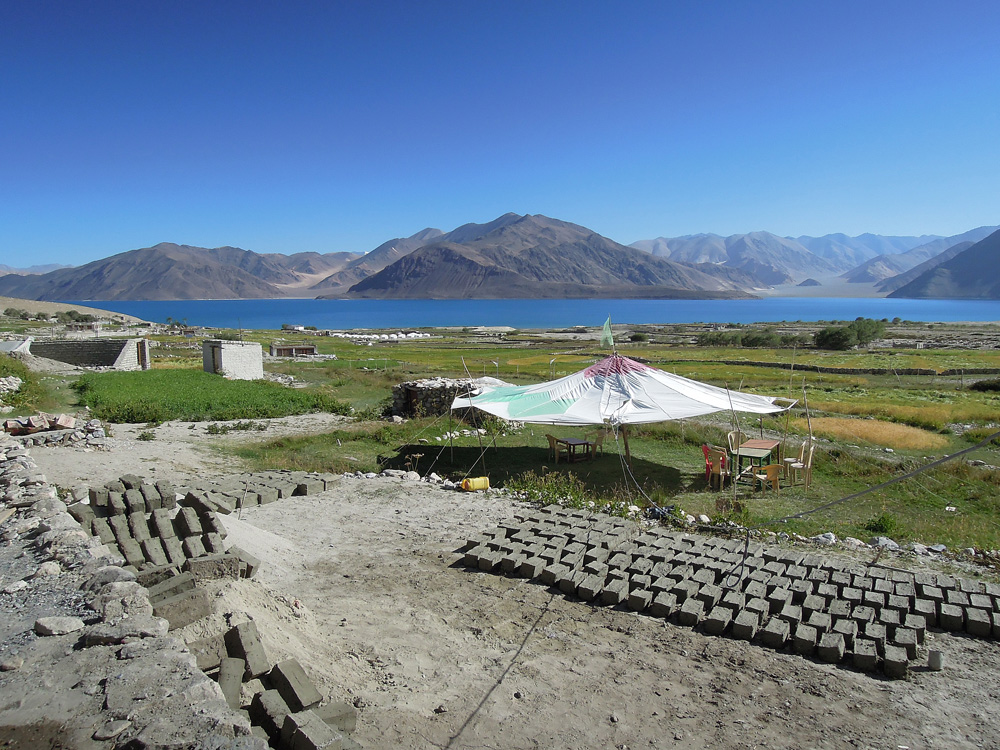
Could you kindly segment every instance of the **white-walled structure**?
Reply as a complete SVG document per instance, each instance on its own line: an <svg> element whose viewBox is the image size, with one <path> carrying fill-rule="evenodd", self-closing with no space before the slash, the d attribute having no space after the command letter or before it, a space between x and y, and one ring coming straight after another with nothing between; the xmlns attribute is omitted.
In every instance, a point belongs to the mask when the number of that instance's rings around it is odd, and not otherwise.
<svg viewBox="0 0 1000 750"><path fill-rule="evenodd" d="M221 340L205 340L203 344L203 368L206 372L220 374L229 379L238 379L252 380L264 378L262 346L256 342Z"/></svg>

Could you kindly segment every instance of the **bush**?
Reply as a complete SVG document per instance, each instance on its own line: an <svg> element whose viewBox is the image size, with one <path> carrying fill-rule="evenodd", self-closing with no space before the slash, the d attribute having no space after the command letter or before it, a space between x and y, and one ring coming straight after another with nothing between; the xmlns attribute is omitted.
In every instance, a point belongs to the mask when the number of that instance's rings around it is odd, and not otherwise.
<svg viewBox="0 0 1000 750"><path fill-rule="evenodd" d="M648 334L637 332L630 335L629 340L634 343L639 343L648 341Z"/></svg>
<svg viewBox="0 0 1000 750"><path fill-rule="evenodd" d="M815 334L814 340L816 348L832 350L847 350L853 348L858 345L858 340L856 332L848 327L843 327L831 326L822 329Z"/></svg>
<svg viewBox="0 0 1000 750"><path fill-rule="evenodd" d="M868 521L863 527L868 531L878 535L885 535L890 536L899 529L899 523L897 518L893 515L884 511L881 515Z"/></svg>
<svg viewBox="0 0 1000 750"><path fill-rule="evenodd" d="M1000 392L1000 379L988 379L986 380L981 380L971 384L969 390L980 392Z"/></svg>

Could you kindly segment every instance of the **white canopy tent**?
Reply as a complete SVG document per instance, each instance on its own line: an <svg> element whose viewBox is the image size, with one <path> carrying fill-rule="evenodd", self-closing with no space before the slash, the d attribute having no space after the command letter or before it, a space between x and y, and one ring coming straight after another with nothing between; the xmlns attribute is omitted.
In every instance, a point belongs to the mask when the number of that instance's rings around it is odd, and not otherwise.
<svg viewBox="0 0 1000 750"><path fill-rule="evenodd" d="M606 425L616 429L632 424L642 424L689 418L721 411L734 411L761 415L781 412L795 404L794 400L784 406L774 403L781 398L742 393L706 384L663 371L615 354L585 369L562 378L534 385L486 387L469 397L458 397L453 401L452 409L473 407L508 420L540 424L565 425Z"/></svg>

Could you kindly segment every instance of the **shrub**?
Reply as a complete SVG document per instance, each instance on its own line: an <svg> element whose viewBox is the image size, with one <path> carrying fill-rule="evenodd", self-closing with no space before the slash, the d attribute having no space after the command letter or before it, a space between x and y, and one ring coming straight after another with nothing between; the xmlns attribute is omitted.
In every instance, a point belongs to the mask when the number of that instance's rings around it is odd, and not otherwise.
<svg viewBox="0 0 1000 750"><path fill-rule="evenodd" d="M648 334L637 332L630 335L629 340L635 343L639 343L648 341Z"/></svg>
<svg viewBox="0 0 1000 750"><path fill-rule="evenodd" d="M899 529L899 521L895 516L884 511L881 515L868 521L864 526L866 530L878 535L885 535L890 536Z"/></svg>
<svg viewBox="0 0 1000 750"><path fill-rule="evenodd" d="M858 343L857 335L852 329L845 327L830 326L822 329L815 334L814 340L816 348L834 350L847 350L855 347Z"/></svg>
<svg viewBox="0 0 1000 750"><path fill-rule="evenodd" d="M968 389L979 392L1000 392L1000 379L988 379L986 380L981 380L971 384Z"/></svg>

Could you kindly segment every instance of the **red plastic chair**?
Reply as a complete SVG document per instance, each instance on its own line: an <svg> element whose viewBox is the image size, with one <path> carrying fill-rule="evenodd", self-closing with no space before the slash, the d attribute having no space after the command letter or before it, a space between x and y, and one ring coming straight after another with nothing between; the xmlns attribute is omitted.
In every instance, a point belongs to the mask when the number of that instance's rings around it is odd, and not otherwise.
<svg viewBox="0 0 1000 750"><path fill-rule="evenodd" d="M709 455L710 449L706 443L702 446L705 459L705 478L707 482L710 478L712 467L712 462Z"/></svg>

